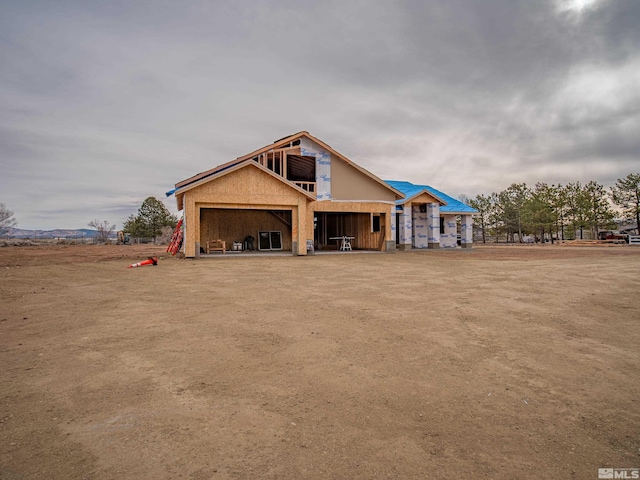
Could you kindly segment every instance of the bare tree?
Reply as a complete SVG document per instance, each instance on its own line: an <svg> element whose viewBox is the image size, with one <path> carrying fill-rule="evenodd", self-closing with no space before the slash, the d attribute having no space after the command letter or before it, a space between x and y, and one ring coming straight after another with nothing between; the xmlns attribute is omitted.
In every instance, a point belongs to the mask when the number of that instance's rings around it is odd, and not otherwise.
<svg viewBox="0 0 640 480"><path fill-rule="evenodd" d="M18 223L14 217L14 213L6 208L5 204L0 203L0 237L4 236L10 228L14 227Z"/></svg>
<svg viewBox="0 0 640 480"><path fill-rule="evenodd" d="M174 229L170 226L166 226L162 227L160 235L156 238L156 244L161 245L170 243L173 235Z"/></svg>
<svg viewBox="0 0 640 480"><path fill-rule="evenodd" d="M97 220L94 220L90 222L89 221L88 226L96 230L97 234L95 238L97 242L102 243L107 243L109 238L115 229L115 225L110 225L107 219L101 222Z"/></svg>

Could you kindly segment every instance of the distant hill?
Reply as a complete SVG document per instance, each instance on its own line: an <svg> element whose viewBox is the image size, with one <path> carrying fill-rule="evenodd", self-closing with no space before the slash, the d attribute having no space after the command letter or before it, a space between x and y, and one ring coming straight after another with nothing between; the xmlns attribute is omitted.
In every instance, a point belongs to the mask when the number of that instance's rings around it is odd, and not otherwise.
<svg viewBox="0 0 640 480"><path fill-rule="evenodd" d="M43 230L32 230L13 228L9 228L5 237L10 238L35 239L84 239L82 238L88 239L97 236L97 231L89 229L65 229Z"/></svg>

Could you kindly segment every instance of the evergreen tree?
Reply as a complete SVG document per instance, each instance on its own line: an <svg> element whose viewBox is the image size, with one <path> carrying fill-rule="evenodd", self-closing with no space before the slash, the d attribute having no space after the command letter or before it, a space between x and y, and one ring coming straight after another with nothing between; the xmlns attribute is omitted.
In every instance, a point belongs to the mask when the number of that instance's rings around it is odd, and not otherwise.
<svg viewBox="0 0 640 480"><path fill-rule="evenodd" d="M588 225L588 202L582 186L580 182L568 183L566 187L568 197L567 208L567 219L571 228L569 235L569 239L575 239L575 233L578 229L580 232L580 239L583 239L583 231Z"/></svg>
<svg viewBox="0 0 640 480"><path fill-rule="evenodd" d="M556 217L553 205L553 188L549 187L546 183L537 183L535 187L530 193L524 208L525 228L529 231L534 232L538 235L542 242L544 242L546 233L551 234L556 221ZM551 235L552 240L553 242L553 235Z"/></svg>
<svg viewBox="0 0 640 480"><path fill-rule="evenodd" d="M622 208L622 212L626 219L636 221L636 228L640 228L640 174L630 174L622 179L618 179L615 186L611 188L611 195L613 202Z"/></svg>
<svg viewBox="0 0 640 480"><path fill-rule="evenodd" d="M128 233L135 237L144 237L156 239L156 237L162 234L162 229L167 226L175 228L178 220L176 215L171 214L161 201L153 197L147 197L139 208L137 216L132 215L124 222L123 231Z"/></svg>
<svg viewBox="0 0 640 480"><path fill-rule="evenodd" d="M522 240L522 216L524 207L531 193L524 182L520 184L513 184L505 190L497 194L497 203L496 203L499 227L499 231L505 233L507 237L507 241L515 241L515 233L518 233L520 243Z"/></svg>
<svg viewBox="0 0 640 480"><path fill-rule="evenodd" d="M551 188L552 202L556 217L556 237L560 240L565 240L565 229L569 205L569 189L560 184L556 185L552 185Z"/></svg>
<svg viewBox="0 0 640 480"><path fill-rule="evenodd" d="M587 220L592 233L592 238L597 238L599 230L611 228L615 225L613 221L615 215L609 202L608 196L603 186L595 181L590 181L583 187L583 193L587 209Z"/></svg>
<svg viewBox="0 0 640 480"><path fill-rule="evenodd" d="M492 201L490 196L478 195L472 199L468 199L468 204L480 213L474 217L474 222L480 227L482 234L482 239L483 243L486 243L486 235L489 224L489 219L493 206Z"/></svg>

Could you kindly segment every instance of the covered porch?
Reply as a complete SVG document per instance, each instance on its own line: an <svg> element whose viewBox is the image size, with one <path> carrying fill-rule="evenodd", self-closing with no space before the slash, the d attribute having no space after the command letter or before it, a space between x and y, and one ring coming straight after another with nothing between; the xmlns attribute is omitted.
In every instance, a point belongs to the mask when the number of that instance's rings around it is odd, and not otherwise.
<svg viewBox="0 0 640 480"><path fill-rule="evenodd" d="M385 247L385 230L387 219L385 213L335 212L314 212L314 246L316 251L337 250L347 241L349 245L348 250L367 250L382 251Z"/></svg>

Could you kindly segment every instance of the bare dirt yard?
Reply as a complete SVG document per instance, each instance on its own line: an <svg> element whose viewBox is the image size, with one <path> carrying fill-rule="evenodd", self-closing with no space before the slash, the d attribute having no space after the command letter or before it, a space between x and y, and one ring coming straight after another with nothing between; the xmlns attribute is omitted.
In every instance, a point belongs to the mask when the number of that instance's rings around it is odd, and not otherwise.
<svg viewBox="0 0 640 480"><path fill-rule="evenodd" d="M352 253L304 257L226 256L188 260L164 256L162 246L68 246L0 248L0 479L365 479L378 478L409 479L598 479L598 467L640 467L640 247L478 246L471 250L368 254ZM153 254L161 257L158 265L132 269L126 266Z"/></svg>

